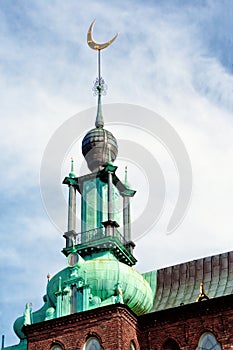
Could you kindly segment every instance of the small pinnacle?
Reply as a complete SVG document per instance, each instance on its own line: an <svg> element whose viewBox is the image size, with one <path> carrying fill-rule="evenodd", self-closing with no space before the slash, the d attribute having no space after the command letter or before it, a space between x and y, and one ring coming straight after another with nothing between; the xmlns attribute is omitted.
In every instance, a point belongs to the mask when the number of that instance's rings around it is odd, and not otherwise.
<svg viewBox="0 0 233 350"><path fill-rule="evenodd" d="M50 280L50 278L51 276L48 272L47 277L48 283Z"/></svg>
<svg viewBox="0 0 233 350"><path fill-rule="evenodd" d="M59 284L58 289L59 287L59 292L61 292L62 288L62 279L60 275L59 278Z"/></svg>
<svg viewBox="0 0 233 350"><path fill-rule="evenodd" d="M209 300L210 298L208 294L206 293L205 292L204 288L204 284L202 281L200 284L200 292L196 300L198 302L202 301L203 300Z"/></svg>
<svg viewBox="0 0 233 350"><path fill-rule="evenodd" d="M72 242L72 251L75 252L76 252L75 244L76 242L75 243L75 238L73 237L71 238Z"/></svg>
<svg viewBox="0 0 233 350"><path fill-rule="evenodd" d="M127 184L128 179L127 178L127 174L128 176L127 171L127 166L125 166L125 184Z"/></svg>
<svg viewBox="0 0 233 350"><path fill-rule="evenodd" d="M71 156L71 172L69 174L70 179L71 178L75 178L76 176L74 172L74 160Z"/></svg>
<svg viewBox="0 0 233 350"><path fill-rule="evenodd" d="M126 165L125 168L125 186L129 188L130 186L128 182L128 170Z"/></svg>

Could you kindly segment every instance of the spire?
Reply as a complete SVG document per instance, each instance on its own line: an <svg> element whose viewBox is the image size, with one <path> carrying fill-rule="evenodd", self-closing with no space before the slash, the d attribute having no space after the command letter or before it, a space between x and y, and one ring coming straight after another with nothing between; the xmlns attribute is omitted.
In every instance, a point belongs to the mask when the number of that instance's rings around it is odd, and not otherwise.
<svg viewBox="0 0 233 350"><path fill-rule="evenodd" d="M125 185L129 184L128 183L128 177L127 166L125 166Z"/></svg>
<svg viewBox="0 0 233 350"><path fill-rule="evenodd" d="M72 157L71 159L71 170L69 174L70 179L71 178L75 178L76 176L74 172L74 161Z"/></svg>
<svg viewBox="0 0 233 350"><path fill-rule="evenodd" d="M127 177L128 175L127 170L127 166L125 166L125 184L127 184Z"/></svg>
<svg viewBox="0 0 233 350"><path fill-rule="evenodd" d="M71 159L71 170L69 174L68 180L69 188L68 211L68 229L66 234L65 235L67 242L66 242L69 247L73 245L73 239L75 239L76 235L75 231L76 229L76 193L75 180L76 176L74 172L74 161L72 157Z"/></svg>
<svg viewBox="0 0 233 350"><path fill-rule="evenodd" d="M96 128L103 128L104 126L104 122L102 110L101 99L102 95L102 91L106 91L106 88L104 84L104 81L100 74L100 50L98 50L98 77L96 80L94 88L97 89L94 91L97 91L98 97L97 112L95 124ZM95 85L98 84L97 86Z"/></svg>
<svg viewBox="0 0 233 350"><path fill-rule="evenodd" d="M109 160L110 159L113 163L117 156L118 150L117 142L113 134L104 128L104 122L102 110L102 96L106 94L107 87L104 80L101 76L101 50L106 48L116 39L117 35L115 35L113 39L108 42L101 44L95 42L92 37L92 29L95 21L93 21L88 31L87 38L87 42L90 48L97 51L98 66L98 70L97 77L94 83L93 92L98 97L97 104L97 111L95 124L95 128L87 132L83 139L82 144L82 152L85 159L89 168L93 173L104 168L104 167ZM109 158L109 148L111 153Z"/></svg>
<svg viewBox="0 0 233 350"><path fill-rule="evenodd" d="M95 124L96 128L103 128L104 124L103 114L102 113L101 98L101 94L99 94L98 99L97 114Z"/></svg>
<svg viewBox="0 0 233 350"><path fill-rule="evenodd" d="M73 239L75 239L77 235L75 231L76 229L76 192L78 183L77 181L77 177L74 171L74 161L72 157L71 160L71 169L68 177L67 177L63 180L63 184L65 184L69 186L69 190L68 209L68 227L67 231L63 236L66 240L66 247L71 247L72 245Z"/></svg>
<svg viewBox="0 0 233 350"><path fill-rule="evenodd" d="M128 170L126 165L125 168L125 178L124 183L127 188L131 187L130 186L128 182Z"/></svg>
<svg viewBox="0 0 233 350"><path fill-rule="evenodd" d="M90 48L91 48L98 51L98 76L94 84L93 90L95 95L98 95L97 114L95 124L96 128L103 128L104 124L104 121L102 111L101 100L102 94L106 93L107 86L105 84L104 80L101 76L101 50L105 49L106 48L113 43L117 37L118 33L109 41L105 43L101 43L101 44L94 41L92 36L92 32L95 21L95 20L91 23L87 36L87 42Z"/></svg>

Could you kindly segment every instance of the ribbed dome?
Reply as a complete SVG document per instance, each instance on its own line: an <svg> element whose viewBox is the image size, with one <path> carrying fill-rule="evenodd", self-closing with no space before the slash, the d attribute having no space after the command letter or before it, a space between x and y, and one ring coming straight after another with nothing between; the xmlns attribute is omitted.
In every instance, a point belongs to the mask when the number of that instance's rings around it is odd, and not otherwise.
<svg viewBox="0 0 233 350"><path fill-rule="evenodd" d="M102 306L107 305L113 296L116 283L119 282L122 288L124 304L128 305L129 307L135 314L140 315L149 312L153 304L153 294L150 286L140 273L133 268L118 261L107 253L106 256L87 261L79 268L78 273L79 277L85 277L94 297L100 298L102 302ZM56 305L56 295L54 292L58 290L59 277L62 277L62 281L66 282L70 280L71 269L66 268L52 278L48 284L47 291L48 298Z"/></svg>
<svg viewBox="0 0 233 350"><path fill-rule="evenodd" d="M102 128L94 128L87 133L84 138L82 142L82 152L87 162L89 169L93 172L98 170L105 164L109 161L113 161L116 159L118 151L117 141L116 140L112 133Z"/></svg>
<svg viewBox="0 0 233 350"><path fill-rule="evenodd" d="M76 271L74 278L86 281L90 288L93 302L98 301L98 305L92 306L90 301L89 309L116 303L113 299L115 295L116 285L119 284L122 292L123 303L129 307L135 314L140 315L144 314L150 311L153 305L153 292L148 282L143 277L143 276L132 267L120 262L109 252L105 252L103 255L97 258L83 262ZM73 272L76 268L67 267L59 272L48 282L47 289L47 293L44 297L44 304L42 308L32 313L33 323L43 322L48 319L52 319L57 317L57 298L59 289L69 292L69 286L74 280ZM22 328L24 324L24 316L20 316L14 323L14 331L20 339L26 339L26 335L23 333ZM65 307L67 311L66 315L70 314L70 300L67 299Z"/></svg>

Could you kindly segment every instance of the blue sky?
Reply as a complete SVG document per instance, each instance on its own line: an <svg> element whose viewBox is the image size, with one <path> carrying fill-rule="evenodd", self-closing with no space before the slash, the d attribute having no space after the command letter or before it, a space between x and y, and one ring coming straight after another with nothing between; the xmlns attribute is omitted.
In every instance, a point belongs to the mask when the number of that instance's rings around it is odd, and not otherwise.
<svg viewBox="0 0 233 350"><path fill-rule="evenodd" d="M103 102L110 103L131 103L146 107L163 116L174 128L183 140L191 160L193 172L193 192L191 204L183 222L171 236L165 234L166 224L177 195L177 175L168 155L163 152L159 144L152 150L166 173L167 197L164 213L153 230L137 242L135 254L140 262L137 267L141 272L233 249L232 212L233 168L232 164L233 148L232 140L233 128L232 112L233 108L233 1L117 1L42 1L8 1L4 0L0 6L0 34L1 38L0 55L1 124L0 137L1 161L0 211L1 253L1 269L0 332L6 335L6 344L16 343L12 329L12 322L23 312L26 302L32 302L34 310L42 305L42 297L45 292L47 272L54 274L67 263L60 252L64 244L62 234L51 223L42 204L39 179L41 161L46 146L57 128L69 118L77 113L94 105L95 101L92 94L92 83L96 76L96 56L86 45L86 34L91 21L96 18L94 37L100 41L108 40L117 32L121 32L114 45L103 53L103 75L110 89ZM135 211L140 207L140 186L132 174L129 179L133 187L139 189L134 201ZM64 159L64 165L61 171L61 181L69 162ZM61 213L65 226L66 212L61 208ZM77 147L77 164L82 156Z"/></svg>

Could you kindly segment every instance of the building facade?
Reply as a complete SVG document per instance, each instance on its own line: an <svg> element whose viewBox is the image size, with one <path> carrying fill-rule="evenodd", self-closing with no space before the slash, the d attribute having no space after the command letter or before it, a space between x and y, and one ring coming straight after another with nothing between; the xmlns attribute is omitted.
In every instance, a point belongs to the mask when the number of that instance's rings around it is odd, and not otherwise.
<svg viewBox="0 0 233 350"><path fill-rule="evenodd" d="M68 188L69 195L68 218L68 229L64 234L65 244L63 251L68 265L49 280L43 306L40 310L32 312L30 304L26 305L24 315L15 321L14 329L20 340L19 344L4 349L11 350L140 350L166 350L191 349L210 350L231 349L233 345L233 252L225 253L141 274L134 269L136 261L133 252L135 246L131 236L130 213L130 202L135 193L130 187L127 181L127 169L124 182L117 177L117 168L114 164L118 151L117 141L111 132L104 128L101 100L104 83L99 71L95 86L98 99L95 127L86 134L82 143L82 151L91 172L81 177L75 175L73 160L70 173L63 182ZM76 227L76 195L81 196L81 228L78 234ZM93 46L98 52L100 61L100 52L104 47ZM91 34L92 26L89 32L89 43L93 44Z"/></svg>

